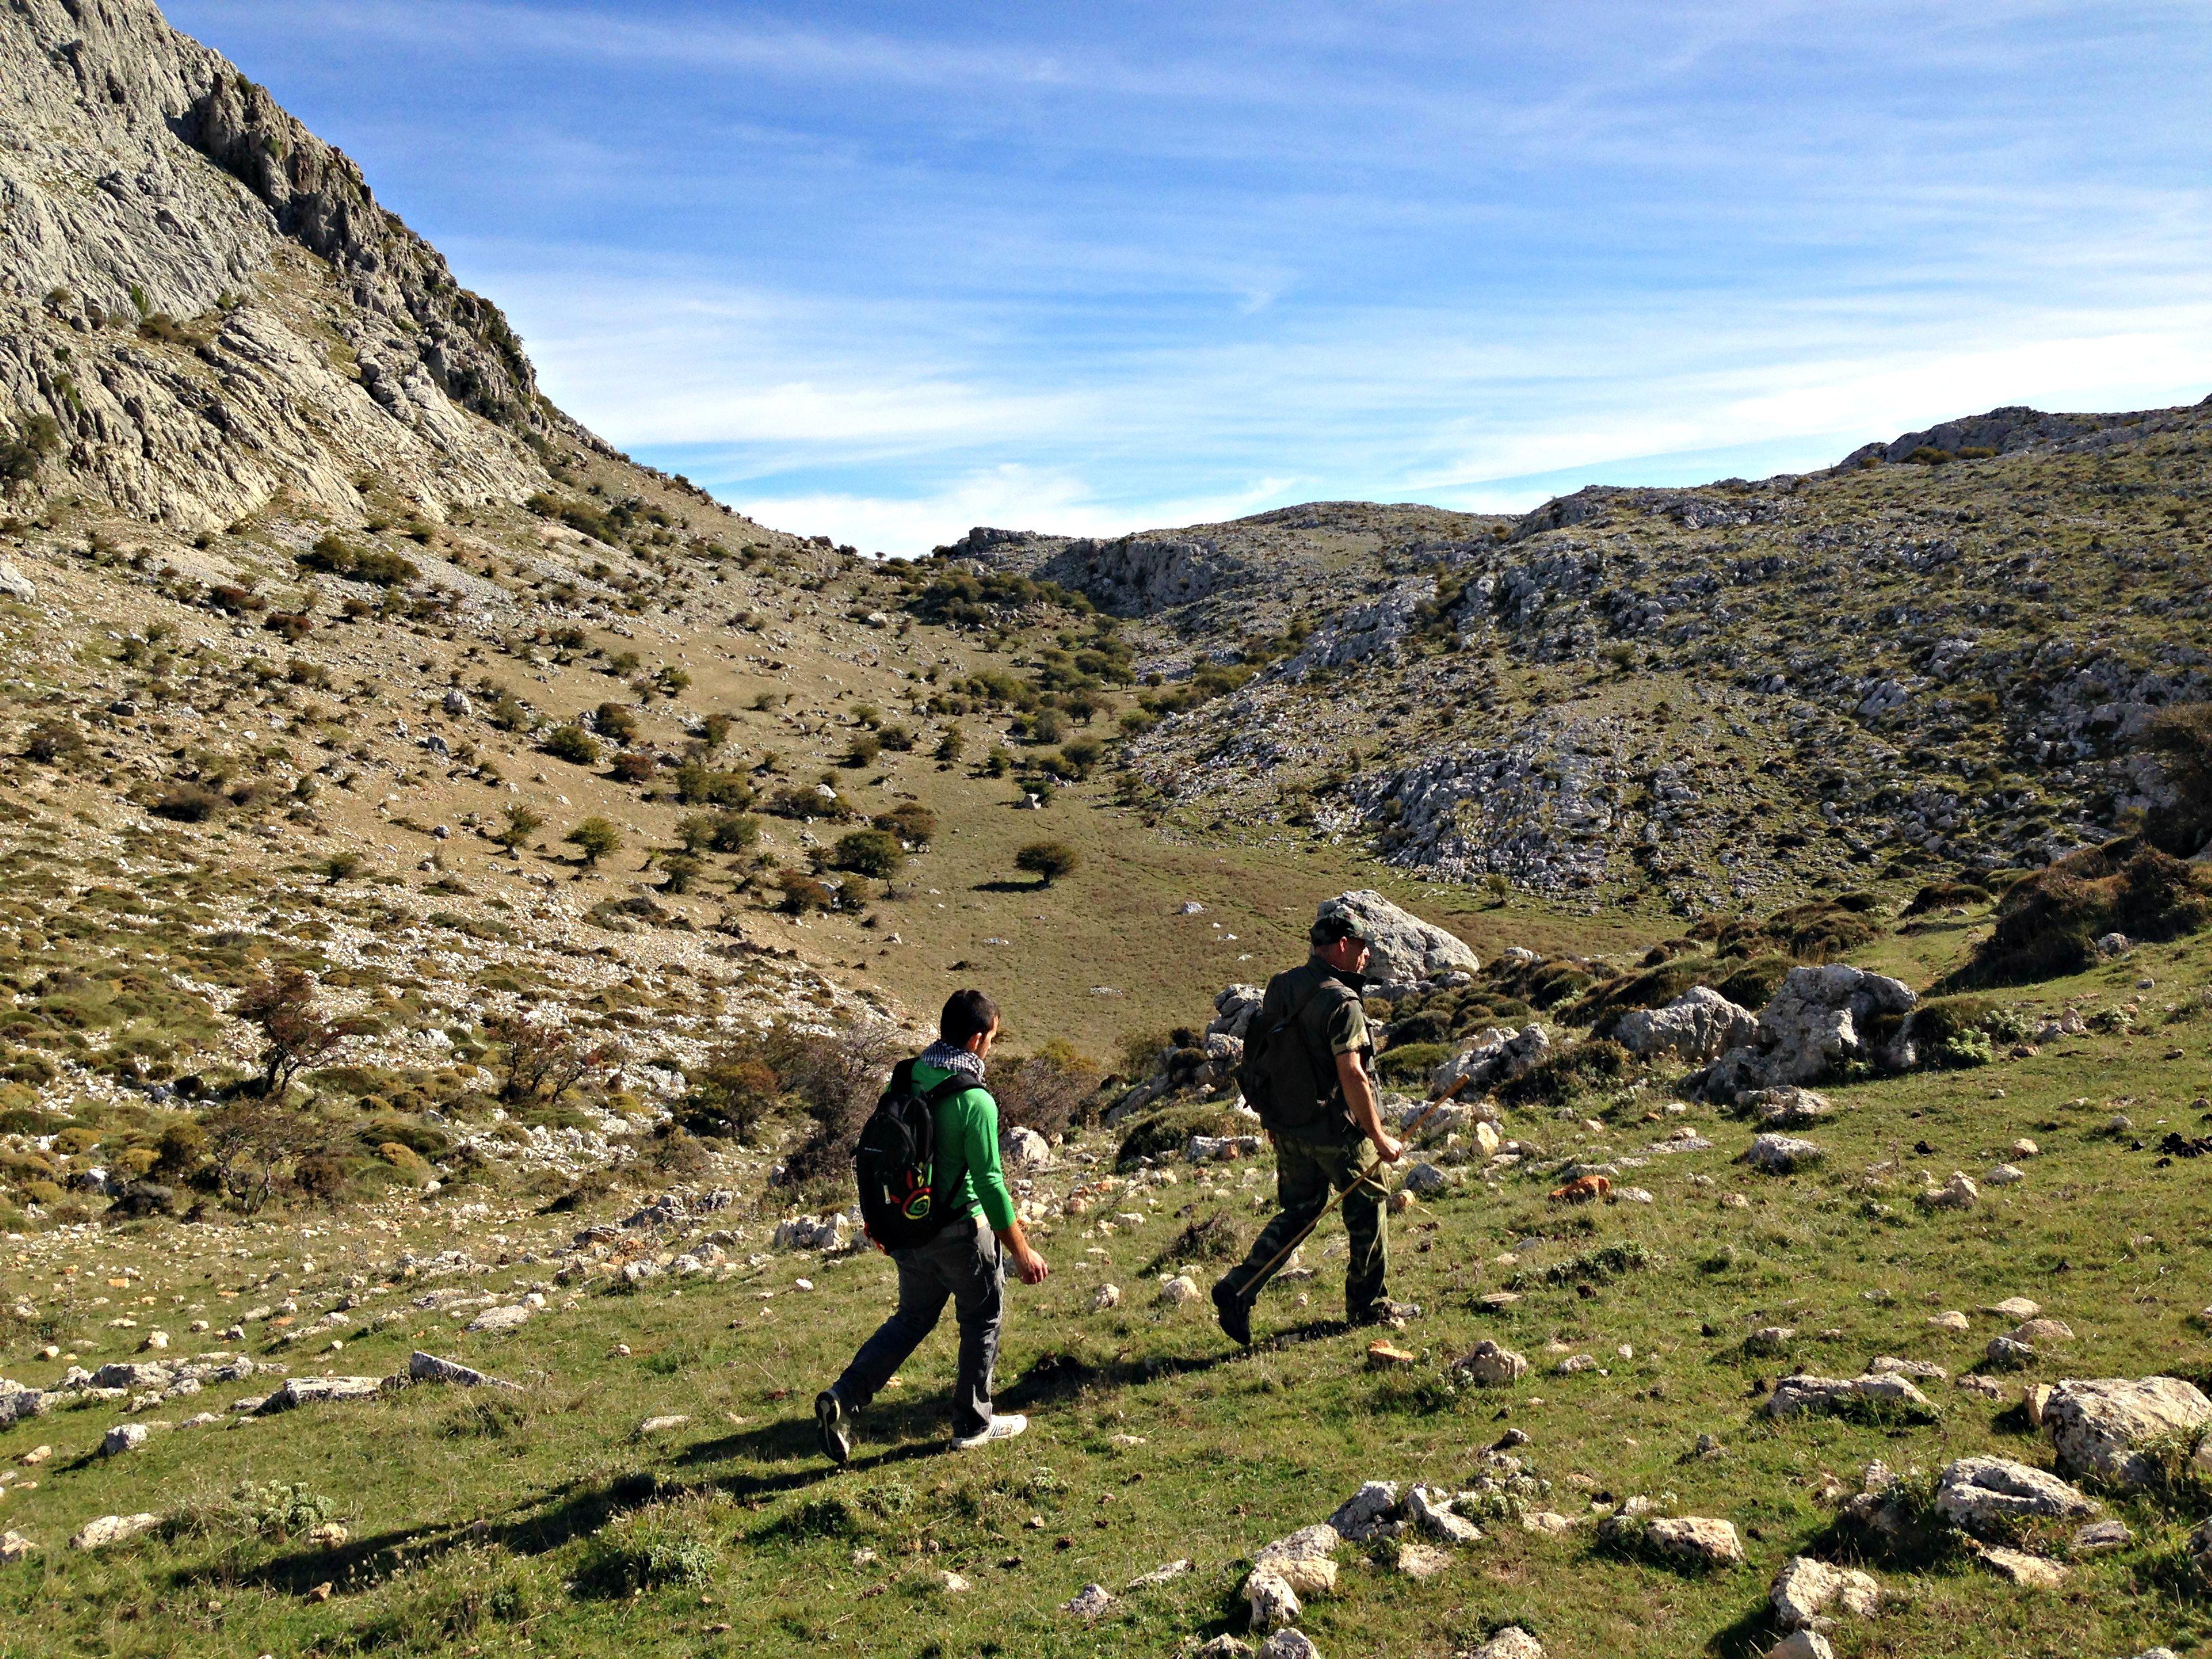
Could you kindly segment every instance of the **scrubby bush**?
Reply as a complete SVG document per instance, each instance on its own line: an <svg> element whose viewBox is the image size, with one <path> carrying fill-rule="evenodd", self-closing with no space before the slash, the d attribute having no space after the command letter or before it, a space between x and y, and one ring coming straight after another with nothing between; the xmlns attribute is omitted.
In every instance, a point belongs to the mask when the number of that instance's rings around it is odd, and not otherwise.
<svg viewBox="0 0 2212 1659"><path fill-rule="evenodd" d="M1977 884L1954 880L1944 880L1923 884L1901 913L1907 917L1917 916L1943 908L1984 904L1990 902L1991 896L1987 889Z"/></svg>
<svg viewBox="0 0 2212 1659"><path fill-rule="evenodd" d="M1528 1073L1501 1085L1497 1091L1499 1099L1510 1105L1559 1104L1590 1088L1619 1082L1631 1073L1635 1062L1626 1049L1608 1039L1592 1039L1553 1053Z"/></svg>
<svg viewBox="0 0 2212 1659"><path fill-rule="evenodd" d="M1424 1083L1434 1068L1449 1059L1455 1050L1447 1043L1415 1042L1395 1044L1378 1057L1376 1067L1382 1081L1407 1087Z"/></svg>
<svg viewBox="0 0 2212 1659"><path fill-rule="evenodd" d="M897 1030L884 1022L855 1018L830 1033L801 1033L779 1027L767 1038L763 1056L775 1068L786 1090L801 1102L811 1122L808 1133L787 1164L787 1179L797 1186L835 1177L849 1187L850 1161L860 1131L905 1045Z"/></svg>
<svg viewBox="0 0 2212 1659"><path fill-rule="evenodd" d="M689 1079L690 1087L684 1101L683 1123L694 1133L731 1137L742 1142L750 1140L763 1119L774 1109L781 1092L781 1080L757 1037L749 1036L715 1047L698 1072Z"/></svg>
<svg viewBox="0 0 2212 1659"><path fill-rule="evenodd" d="M775 879L776 887L782 895L782 908L793 915L804 915L810 911L828 910L835 903L835 898L830 889L817 879L799 870L787 868L779 872Z"/></svg>
<svg viewBox="0 0 2212 1659"><path fill-rule="evenodd" d="M1050 1138L1061 1135L1088 1115L1103 1075L1097 1063L1061 1039L1053 1039L1031 1057L993 1065L989 1083L1004 1126L1028 1127Z"/></svg>
<svg viewBox="0 0 2212 1659"><path fill-rule="evenodd" d="M610 766L611 775L617 781L629 785L641 785L651 781L656 774L656 762L650 753L629 750L614 757Z"/></svg>
<svg viewBox="0 0 2212 1659"><path fill-rule="evenodd" d="M418 568L404 557L377 546L357 547L333 532L325 534L307 551L295 555L296 562L305 568L386 587L398 587L415 580L421 574Z"/></svg>
<svg viewBox="0 0 2212 1659"><path fill-rule="evenodd" d="M600 753L599 743L580 726L571 723L555 727L547 733L541 746L544 753L580 766L590 766L598 763Z"/></svg>
<svg viewBox="0 0 2212 1659"><path fill-rule="evenodd" d="M890 833L908 848L917 850L926 849L934 837L938 827L935 813L916 802L904 802L872 820L874 828Z"/></svg>
<svg viewBox="0 0 2212 1659"><path fill-rule="evenodd" d="M0 483L10 485L33 478L40 465L61 447L60 428L52 416L40 412L27 416L14 436L0 440Z"/></svg>
<svg viewBox="0 0 2212 1659"><path fill-rule="evenodd" d="M221 794L198 783L186 781L173 784L156 797L148 810L155 815L179 823L200 823L217 817L228 805Z"/></svg>
<svg viewBox="0 0 2212 1659"><path fill-rule="evenodd" d="M903 866L905 854L898 839L886 830L869 829L849 832L837 841L829 860L832 868L882 880L892 879Z"/></svg>
<svg viewBox="0 0 2212 1659"><path fill-rule="evenodd" d="M2132 837L2072 854L2011 887L1997 908L1995 928L1954 979L1960 987L2018 983L2078 972L2095 960L2094 940L2115 931L2137 941L2162 941L2194 932L2212 920L2212 872L2155 850Z"/></svg>
<svg viewBox="0 0 2212 1659"><path fill-rule="evenodd" d="M579 1594L610 1600L669 1586L702 1588L711 1584L720 1556L695 1518L678 1513L673 1506L657 1504L616 1519L592 1538L574 1580Z"/></svg>
<svg viewBox="0 0 2212 1659"><path fill-rule="evenodd" d="M2146 745L2160 761L2174 799L2150 811L2145 820L2145 836L2160 851L2188 859L2212 842L2212 702L2197 702L2166 708L2153 718L2146 735Z"/></svg>

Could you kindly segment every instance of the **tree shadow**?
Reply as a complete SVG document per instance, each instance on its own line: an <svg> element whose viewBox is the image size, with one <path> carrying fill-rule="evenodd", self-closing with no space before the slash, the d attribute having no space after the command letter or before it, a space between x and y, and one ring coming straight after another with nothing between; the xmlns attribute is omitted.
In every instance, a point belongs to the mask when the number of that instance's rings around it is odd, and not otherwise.
<svg viewBox="0 0 2212 1659"><path fill-rule="evenodd" d="M1020 881L1003 879L994 879L975 884L971 890L978 892L1035 894L1042 891L1048 884L1038 881Z"/></svg>

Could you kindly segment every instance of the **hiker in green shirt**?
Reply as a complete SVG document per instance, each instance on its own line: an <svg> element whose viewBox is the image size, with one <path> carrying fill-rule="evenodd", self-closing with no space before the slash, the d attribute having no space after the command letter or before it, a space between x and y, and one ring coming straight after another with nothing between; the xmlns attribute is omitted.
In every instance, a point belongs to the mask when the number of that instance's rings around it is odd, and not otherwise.
<svg viewBox="0 0 2212 1659"><path fill-rule="evenodd" d="M953 1449L964 1449L1022 1434L1028 1424L1023 1415L994 1413L991 1392L1004 1310L1003 1261L1010 1256L1024 1284L1041 1284L1049 1267L1028 1243L1001 1171L997 1104L983 1085L985 1062L1000 1025L997 1006L981 991L963 989L948 1000L940 1016L940 1037L913 1065L913 1082L924 1094L955 1077L969 1082L936 1103L934 1114L935 1188L947 1195L945 1222L925 1243L890 1253L897 1268L898 1300L896 1310L861 1347L837 1381L817 1398L815 1416L824 1453L842 1466L851 1459L850 1417L869 1403L934 1328L948 1299L955 1304L960 1337L954 1400Z"/></svg>

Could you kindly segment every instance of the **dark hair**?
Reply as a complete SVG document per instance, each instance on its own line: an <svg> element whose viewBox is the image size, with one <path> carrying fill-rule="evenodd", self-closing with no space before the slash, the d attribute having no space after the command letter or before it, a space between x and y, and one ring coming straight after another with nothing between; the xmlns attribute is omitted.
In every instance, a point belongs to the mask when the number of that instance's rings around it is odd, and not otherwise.
<svg viewBox="0 0 2212 1659"><path fill-rule="evenodd" d="M963 1047L971 1038L994 1030L1000 1022L997 1005L984 993L969 988L955 992L945 1003L940 1017L940 1038L947 1043Z"/></svg>

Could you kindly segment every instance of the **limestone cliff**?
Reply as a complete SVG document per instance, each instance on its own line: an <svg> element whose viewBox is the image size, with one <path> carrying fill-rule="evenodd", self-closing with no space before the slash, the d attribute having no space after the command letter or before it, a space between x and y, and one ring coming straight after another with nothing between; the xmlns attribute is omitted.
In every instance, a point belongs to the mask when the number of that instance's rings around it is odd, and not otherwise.
<svg viewBox="0 0 2212 1659"><path fill-rule="evenodd" d="M441 255L376 202L357 165L301 125L219 54L172 29L150 0L9 0L0 9L0 461L15 502L76 494L179 529L220 526L283 493L332 517L358 514L357 481L371 474L415 498L431 518L456 502L522 500L546 482L529 441L551 433L595 444L543 399L520 343L495 306L458 285Z"/></svg>

